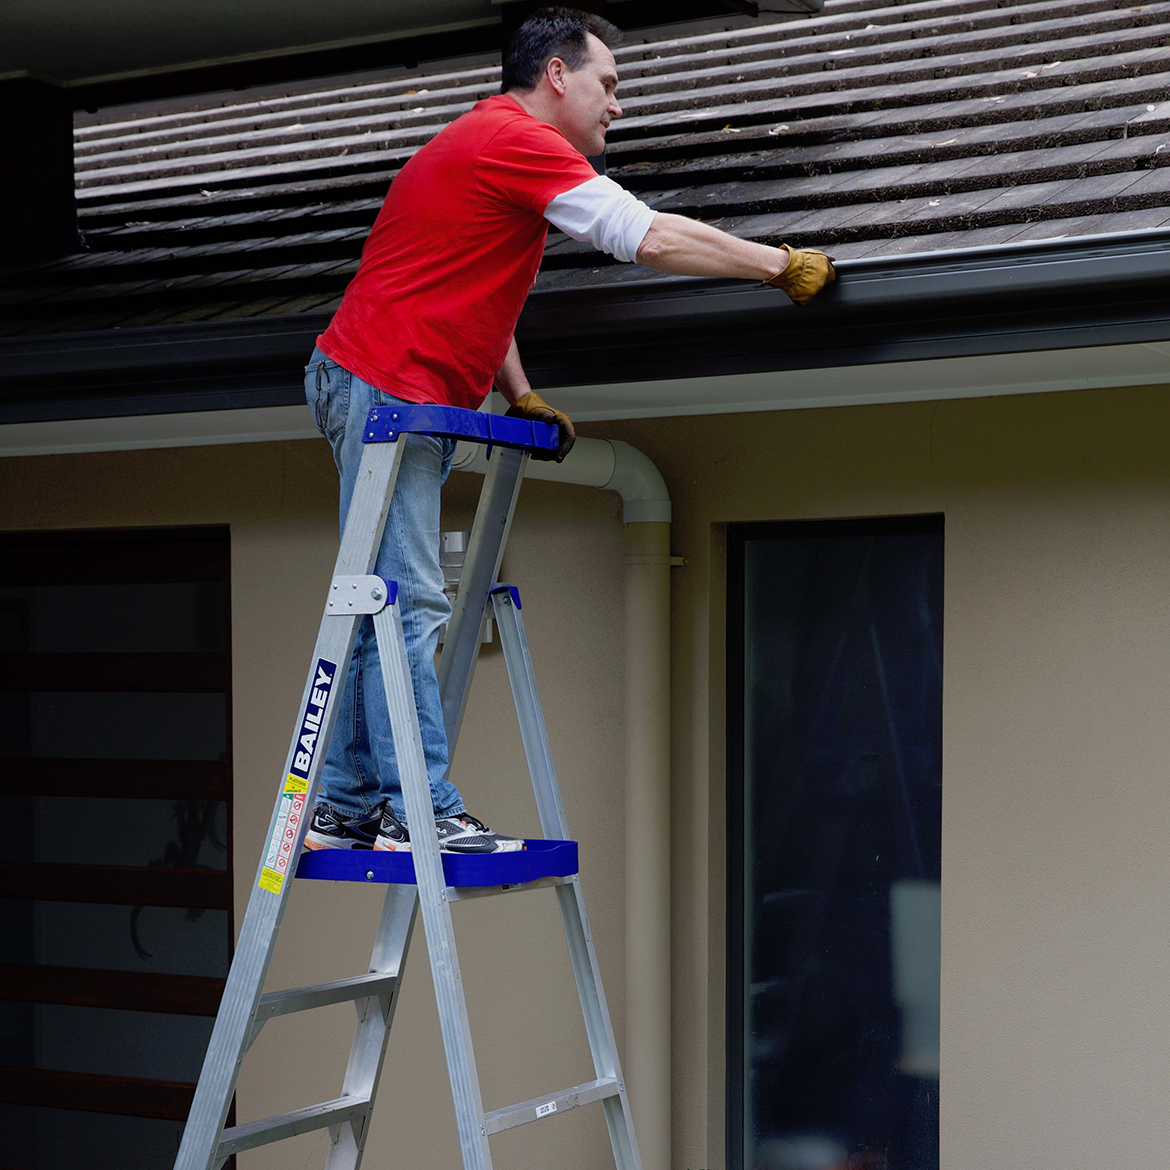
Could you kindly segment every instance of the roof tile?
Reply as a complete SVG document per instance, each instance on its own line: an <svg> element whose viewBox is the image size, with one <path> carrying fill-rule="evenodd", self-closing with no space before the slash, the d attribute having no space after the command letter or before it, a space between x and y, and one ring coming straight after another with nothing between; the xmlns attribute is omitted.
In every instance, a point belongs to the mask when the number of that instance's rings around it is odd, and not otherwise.
<svg viewBox="0 0 1170 1170"><path fill-rule="evenodd" d="M843 259L1170 226L1170 0L1135 5L1127 0L925 0L830 0L827 12L802 20L731 18L717 26L639 35L617 51L626 116L610 130L609 172L654 207L699 216L745 238L821 245ZM443 125L498 87L499 67L454 65L371 80L332 79L307 92L209 97L204 107L79 114L75 134L79 213L89 252L18 274L1 297L4 334L328 310L338 302L385 190L400 166ZM538 289L635 284L658 276L635 265L620 265L553 231Z"/></svg>

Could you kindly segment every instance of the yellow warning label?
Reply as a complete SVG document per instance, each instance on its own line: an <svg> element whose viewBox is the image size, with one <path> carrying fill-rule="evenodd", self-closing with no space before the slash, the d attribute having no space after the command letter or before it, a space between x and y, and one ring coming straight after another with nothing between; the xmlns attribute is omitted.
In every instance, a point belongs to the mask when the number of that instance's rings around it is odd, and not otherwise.
<svg viewBox="0 0 1170 1170"><path fill-rule="evenodd" d="M261 875L258 882L259 888L277 894L281 893L284 879L291 865L295 873L295 863L294 849L305 810L306 792L283 792L278 799L269 841L262 865Z"/></svg>
<svg viewBox="0 0 1170 1170"><path fill-rule="evenodd" d="M308 790L308 781L289 772L284 788L284 793L306 793Z"/></svg>

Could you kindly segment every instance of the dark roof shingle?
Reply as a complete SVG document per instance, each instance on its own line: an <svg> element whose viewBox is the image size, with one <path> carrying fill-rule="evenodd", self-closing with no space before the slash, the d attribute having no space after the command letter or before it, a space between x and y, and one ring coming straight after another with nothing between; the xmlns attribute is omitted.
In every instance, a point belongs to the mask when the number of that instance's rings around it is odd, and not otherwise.
<svg viewBox="0 0 1170 1170"><path fill-rule="evenodd" d="M1170 225L1170 2L1137 5L1100 0L1019 3L1002 0L830 0L824 14L798 20L730 20L726 27L638 38L617 51L624 116L609 133L608 173L655 207L701 218L747 238L822 246L844 259ZM0 332L14 334L328 310L338 302L388 183L407 158L449 121L498 88L499 67L480 65L347 83L334 80L311 91L208 101L205 108L80 116L74 133L79 218L90 250L22 274L1 295ZM629 283L658 274L621 265L553 232L538 289Z"/></svg>

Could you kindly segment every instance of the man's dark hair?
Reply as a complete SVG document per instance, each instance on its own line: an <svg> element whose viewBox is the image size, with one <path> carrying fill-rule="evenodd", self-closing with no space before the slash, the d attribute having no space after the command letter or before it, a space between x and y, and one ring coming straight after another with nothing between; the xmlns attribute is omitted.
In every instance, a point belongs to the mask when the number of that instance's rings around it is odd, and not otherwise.
<svg viewBox="0 0 1170 1170"><path fill-rule="evenodd" d="M536 87L550 59L560 57L571 72L580 69L588 58L587 34L591 34L612 50L620 42L621 34L615 26L600 16L565 7L551 7L538 10L521 24L508 47L503 64L501 93L513 89L528 93Z"/></svg>

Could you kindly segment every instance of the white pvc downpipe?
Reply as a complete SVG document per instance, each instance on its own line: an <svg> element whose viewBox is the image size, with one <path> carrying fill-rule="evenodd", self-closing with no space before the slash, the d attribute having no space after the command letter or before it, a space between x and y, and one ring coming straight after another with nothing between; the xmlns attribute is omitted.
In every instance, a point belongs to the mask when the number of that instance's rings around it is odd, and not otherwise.
<svg viewBox="0 0 1170 1170"><path fill-rule="evenodd" d="M525 473L525 479L541 479L619 491L623 500L623 518L625 523L661 522L669 525L671 518L671 503L665 483L653 462L640 451L624 442L599 439L578 438L569 456L563 463L529 460ZM485 474L488 464L487 448L483 444L458 442L451 469Z"/></svg>
<svg viewBox="0 0 1170 1170"><path fill-rule="evenodd" d="M622 1058L644 1170L671 1170L671 962L670 751L670 498L663 478L649 457L624 442L579 437L565 463L528 461L525 477L615 490L622 495L625 527L625 644L626 1035ZM482 444L458 443L452 469L485 473L488 459Z"/></svg>

